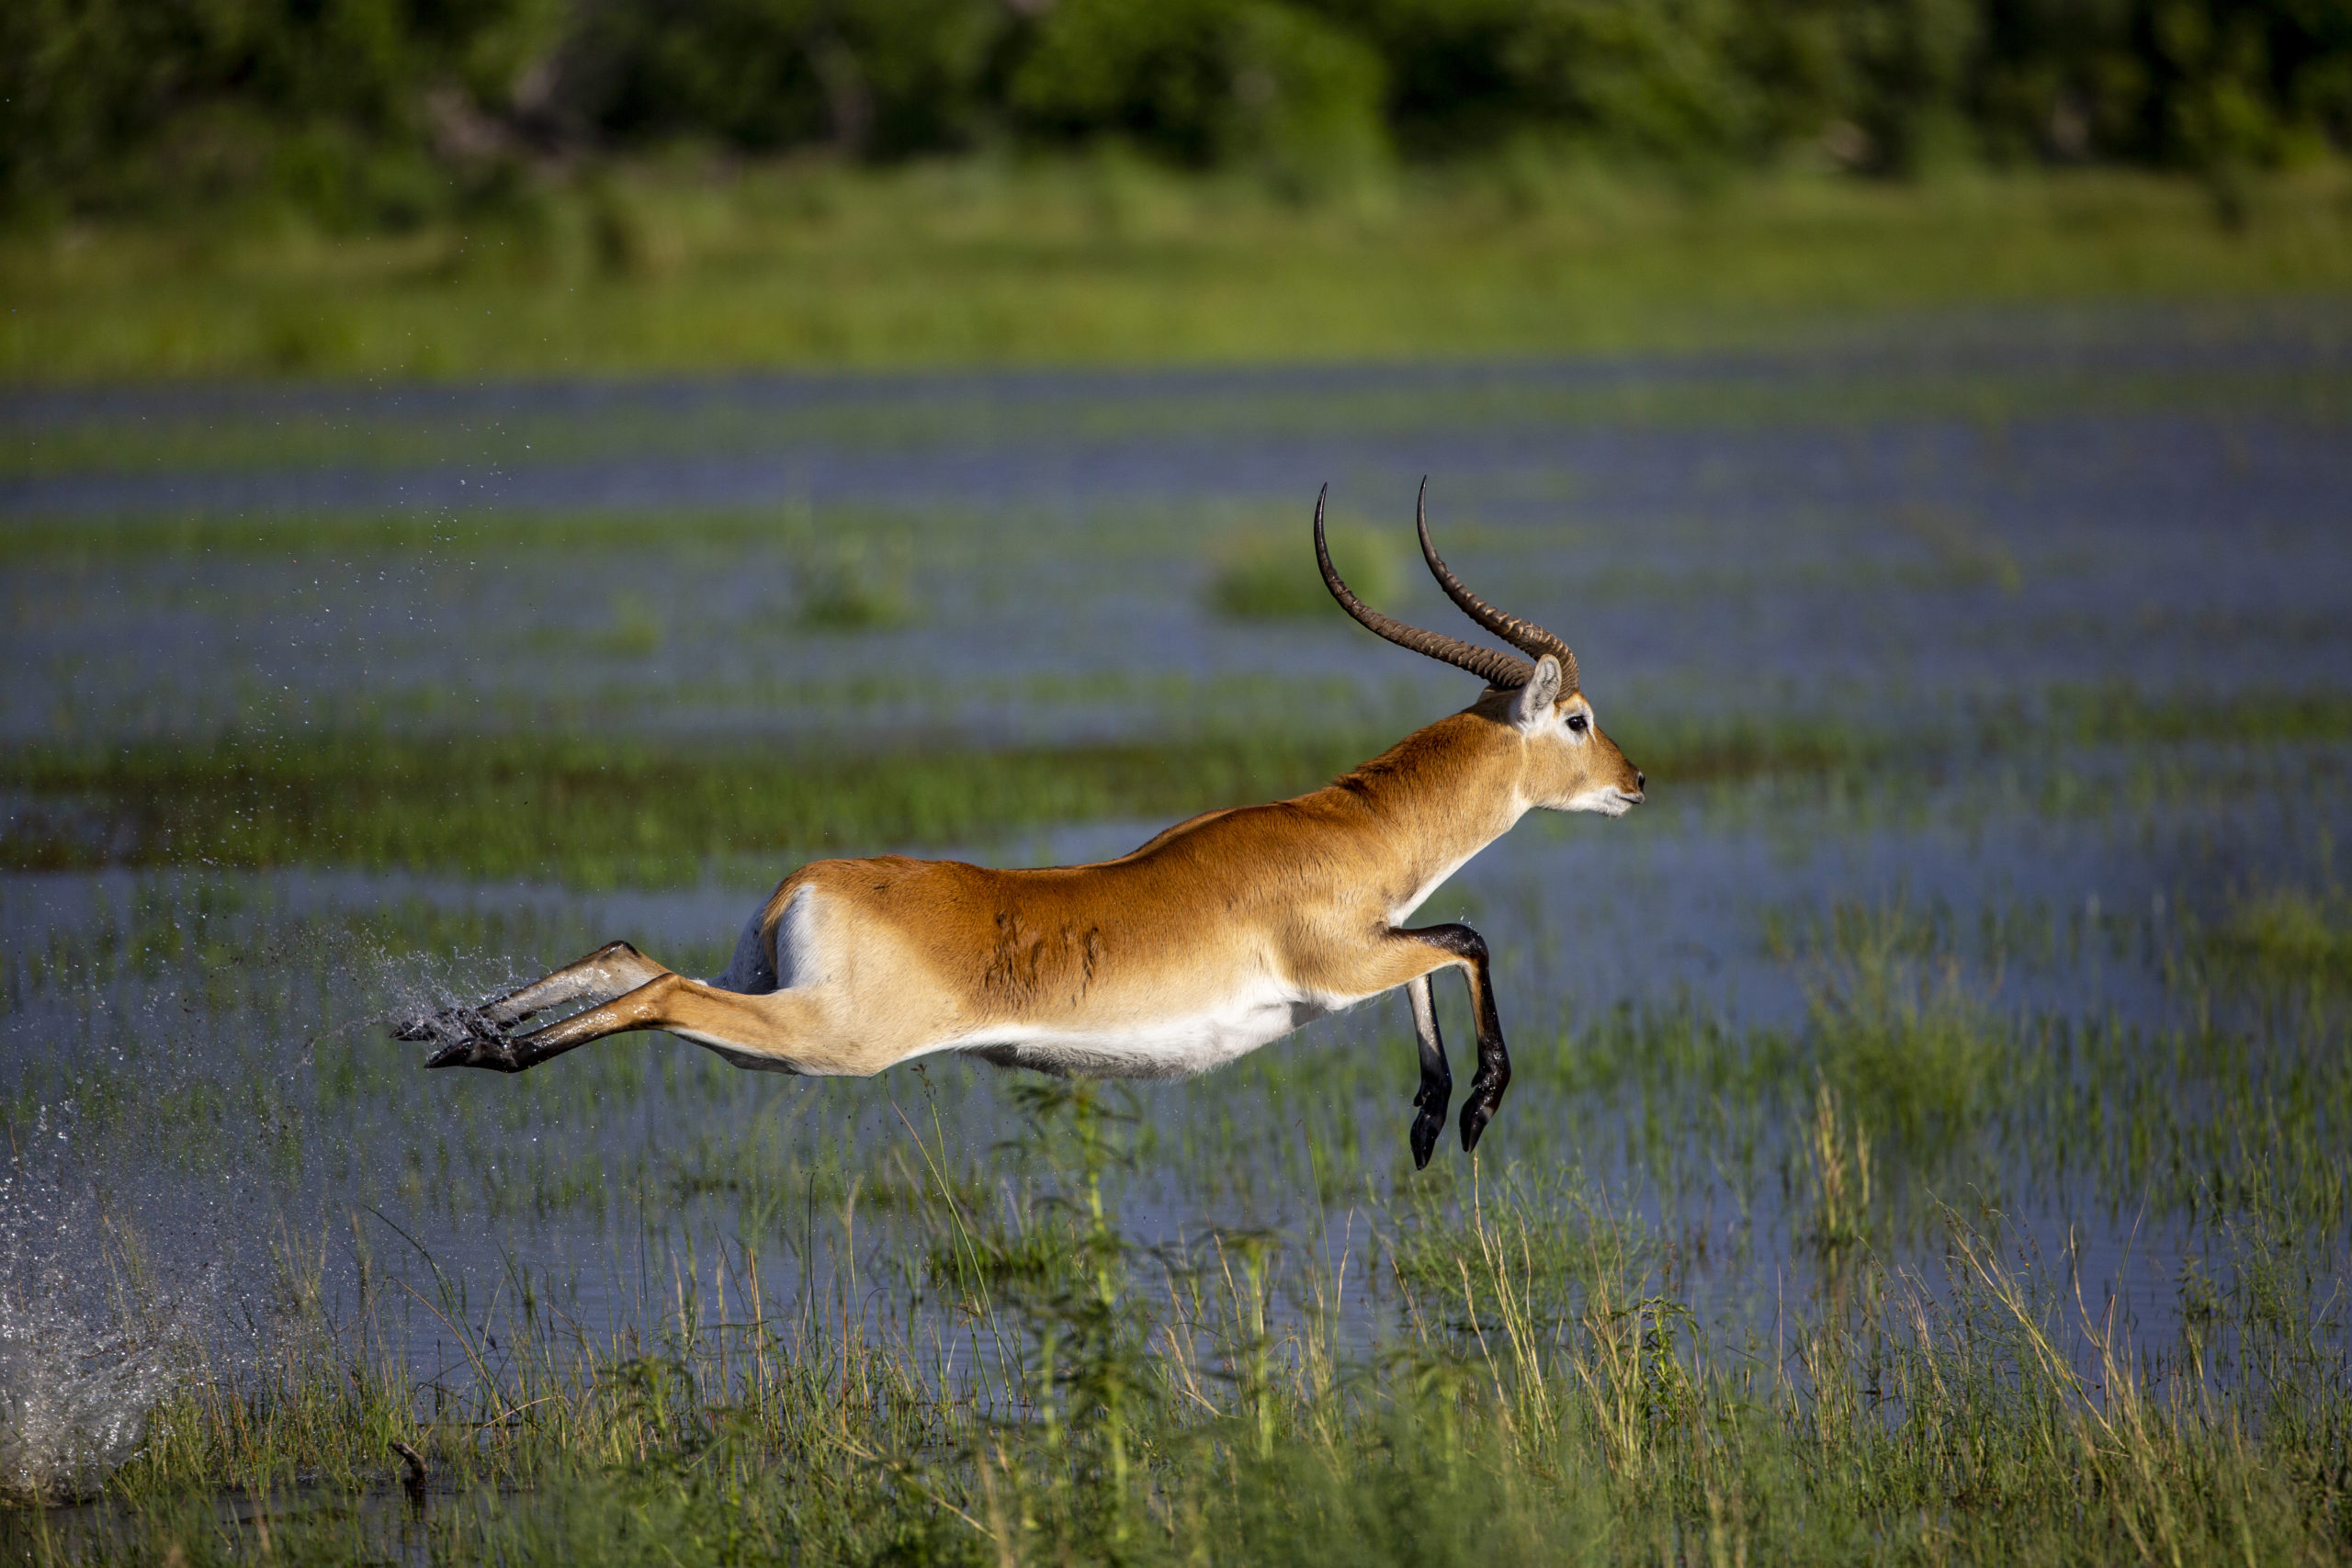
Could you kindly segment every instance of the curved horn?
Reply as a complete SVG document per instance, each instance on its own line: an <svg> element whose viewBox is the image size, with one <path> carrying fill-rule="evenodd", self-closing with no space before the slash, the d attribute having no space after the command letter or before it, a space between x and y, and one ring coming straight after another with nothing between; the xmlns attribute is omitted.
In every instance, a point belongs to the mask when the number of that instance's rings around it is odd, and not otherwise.
<svg viewBox="0 0 2352 1568"><path fill-rule="evenodd" d="M1334 569L1328 548L1325 531L1325 500L1328 495L1328 483L1318 494L1314 521L1314 536L1317 560L1327 587L1344 610L1369 630L1399 646L1455 665L1485 679L1490 686L1510 690L1524 686L1532 676L1532 667L1526 661L1461 640L1411 626L1369 608L1347 586Z"/></svg>
<svg viewBox="0 0 2352 1568"><path fill-rule="evenodd" d="M1424 558L1442 589L1460 609L1489 632L1538 658L1547 653L1556 657L1562 667L1566 691L1580 691L1577 659L1563 639L1538 625L1497 610L1469 591L1435 551L1427 526L1425 506L1427 480L1424 477L1417 502L1417 528Z"/></svg>

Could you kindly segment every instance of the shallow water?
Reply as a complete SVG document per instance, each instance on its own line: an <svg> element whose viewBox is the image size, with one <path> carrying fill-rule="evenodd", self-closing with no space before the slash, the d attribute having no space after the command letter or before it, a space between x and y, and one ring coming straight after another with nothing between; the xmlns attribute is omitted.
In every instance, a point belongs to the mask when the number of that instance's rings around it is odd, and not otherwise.
<svg viewBox="0 0 2352 1568"><path fill-rule="evenodd" d="M1653 803L1627 820L1531 820L1437 892L1422 918L1470 919L1493 943L1520 1077L1478 1156L1481 1182L1582 1175L1662 1238L1678 1290L1748 1325L1818 1264L1803 1234L1803 1070L1750 1074L1879 975L1914 1009L2013 1041L2122 1041L2052 1071L2104 1071L2163 1040L2221 1027L2255 1075L2296 1071L2302 1025L2182 976L2209 932L2264 888L2328 890L2352 812L2351 752L2338 739L2165 739L1904 761L1902 740L1955 714L2105 690L2224 709L2238 694L2340 694L2352 685L2352 465L2338 339L2273 321L2237 339L2143 329L2073 344L2018 320L1793 358L1300 373L11 396L1 734L94 742L349 721L422 730L582 726L676 739L757 732L811 748L923 734L984 742L1425 721L1471 694L1339 621L1224 622L1204 593L1222 540L1264 528L1301 534L1317 483L1404 542L1413 480L1428 470L1440 540L1472 584L1571 637L1605 726L1632 737L1645 714L1825 716L1895 742L1883 780L1790 776L1698 787L1654 776ZM421 1052L383 1037L391 1015L507 985L615 936L707 974L776 874L728 863L694 886L608 893L336 869L1 876L0 1100L18 1182L82 1220L7 1233L13 1300L62 1270L120 1280L130 1300L193 1303L175 1336L258 1358L311 1292L341 1322L375 1313L419 1378L464 1379L502 1323L559 1320L594 1344L642 1332L732 1245L758 1243L779 1297L855 1272L878 1314L922 1314L922 1141L983 1208L1067 1179L1055 1150L1024 1147L1005 1077L948 1061L859 1085L743 1074L668 1039L620 1039L521 1077L417 1072ZM1419 1176L1403 1155L1414 1072L1402 1002L1388 998L1193 1084L1139 1086L1133 1164L1114 1184L1130 1233L1161 1245L1270 1226L1304 1258L1369 1249L1417 1190L1459 1198L1470 1165L1448 1147ZM1970 1131L1888 1142L1885 1247L1932 1269L1936 1201L2001 1210L2021 1246L2117 1292L2149 1347L2176 1332L2183 1271L2217 1234L2188 1200L2047 1108L1969 1078ZM812 558L846 537L904 592L910 626L823 634L780 615ZM1120 852L1160 824L1097 822L965 847L970 859L1038 864ZM446 536L380 544L350 517L390 508L446 521ZM1355 1269L1349 1320L1374 1337L1396 1307L1373 1269ZM571 521L615 508L643 517L642 536L579 544ZM92 1346L119 1332L116 1292L72 1309ZM151 513L212 514L227 532L141 535ZM1449 630L1423 588L1402 609Z"/></svg>
<svg viewBox="0 0 2352 1568"><path fill-rule="evenodd" d="M416 1073L422 1052L384 1039L385 1021L435 998L481 994L619 934L684 968L717 969L757 886L602 895L337 873L120 874L7 877L0 899L9 929L48 940L50 965L17 964L5 1036L17 1109L56 1142L26 1158L156 1239L150 1266L183 1275L232 1258L250 1274L267 1263L277 1224L339 1232L328 1271L347 1292L359 1247L433 1292L436 1268L479 1309L520 1270L600 1339L618 1326L647 1243L790 1233L808 1219L786 1182L821 1183L838 1211L847 1179L916 1157L900 1110L944 1106L949 1151L982 1170L1018 1121L993 1070L943 1062L865 1085L740 1073L681 1042L630 1036L524 1078ZM1734 800L1655 808L1629 821L1532 821L1476 861L1425 905L1426 919L1467 919L1491 935L1520 1077L1480 1156L1488 1168L1583 1168L1672 1223L1727 1208L1757 1228L1750 1247L1792 1246L1770 1152L1728 1165L1625 1144L1614 1015L1697 1009L1731 1033L1799 1031L1838 958L1820 933L1839 909L1933 945L1985 1010L2004 1019L2071 1019L2155 1032L2187 1021L2159 970L2177 920L2213 906L2216 889L2290 878L2352 797L2342 752L2290 814L2261 788L2072 819L1984 807L1954 785L1913 807L1914 821L1850 828L1853 807L1760 786ZM1344 1146L1331 1200L1343 1210L1417 1179L1401 1157L1412 1076L1408 1020L1393 998L1315 1025L1238 1069L1190 1084L1136 1086L1136 1105L1156 1136L1130 1179L1129 1223L1154 1241L1215 1227L1312 1229L1320 1224L1289 1153L1237 1169L1231 1155L1293 1140L1305 1099L1332 1093L1308 1121L1319 1140ZM2035 1162L1993 1152L1956 1168L2051 1242L2074 1224L2098 1262L2136 1225L2129 1193L2081 1178L2042 1187ZM972 857L1016 863L1091 858L1145 836L1143 824L1072 829ZM1651 1111L1702 1126L1706 1083L1668 1078ZM411 1310L416 1363L447 1361L447 1325ZM186 933L179 956L141 960L158 928ZM729 1188L765 1188L752 1213ZM1444 998L1457 1052L1466 1021Z"/></svg>
<svg viewBox="0 0 2352 1568"><path fill-rule="evenodd" d="M2346 352L2323 330L2222 345L2143 332L2061 354L2029 320L1972 340L1947 378L1930 344L1776 361L1632 363L1607 367L1611 385L1753 389L1739 410L1560 403L1542 391L1601 373L1541 367L1171 376L974 378L436 391L17 396L17 439L50 422L194 422L187 443L107 456L95 437L65 470L0 481L0 513L13 518L0 735L88 737L345 720L354 705L389 725L579 723L729 732L1054 739L1323 720L1337 707L1401 726L1459 700L1459 680L1374 648L1341 620L1233 626L1207 612L1204 591L1222 547L1238 536L1299 540L1318 484L1333 481L1335 515L1381 531L1404 563L1413 484L1429 473L1437 534L1456 567L1575 641L1602 708L1827 707L1882 721L1951 700L2120 681L2146 691L2344 683L2352 663L2344 604L2352 577L2352 445L2343 441ZM842 558L906 601L911 625L848 637L797 625L792 606L809 573ZM431 436L363 464L303 433L356 441L420 403L455 407ZM566 437L559 456L469 454L483 412L547 420ZM150 514L214 518L217 532L174 549L124 523ZM441 520L438 531L374 547L363 523L381 513ZM1452 613L1405 571L1398 606L1433 620ZM844 404L879 422L866 440L828 427ZM582 548L576 528L603 513L632 522Z"/></svg>

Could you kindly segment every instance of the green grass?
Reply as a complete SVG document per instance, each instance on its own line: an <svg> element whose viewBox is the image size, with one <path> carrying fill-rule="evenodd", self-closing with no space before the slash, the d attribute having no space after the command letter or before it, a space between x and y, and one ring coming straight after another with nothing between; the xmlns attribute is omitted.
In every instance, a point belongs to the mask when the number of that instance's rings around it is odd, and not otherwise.
<svg viewBox="0 0 2352 1568"><path fill-rule="evenodd" d="M1298 793L1362 759L1366 747L1343 740L1252 739L1070 749L844 755L831 747L663 746L641 740L353 737L130 746L73 754L19 752L8 764L15 779L54 803L15 822L5 852L18 869L101 864L262 866L312 863L442 869L480 876L558 876L588 886L693 881L711 863L742 856L985 840L1054 823L1130 817L1175 818L1219 804Z"/></svg>
<svg viewBox="0 0 2352 1568"><path fill-rule="evenodd" d="M1071 164L944 164L874 175L808 164L720 172L662 164L634 175L627 209L662 244L616 252L594 242L598 200L557 187L506 217L387 237L325 237L277 220L220 216L197 230L80 226L0 242L0 378L43 383L196 376L428 377L963 364L1115 364L1508 355L1751 342L1891 313L2016 303L2235 300L2342 295L2352 287L2352 186L2332 166L2257 184L2238 228L2217 222L2210 192L2188 181L2110 172L1962 176L1920 186L1792 174L1679 194L1575 170L1421 170L1365 200L1303 209L1243 180L1183 178L1111 160Z"/></svg>
<svg viewBox="0 0 2352 1568"><path fill-rule="evenodd" d="M1217 547L1216 569L1207 588L1208 605L1222 615L1243 620L1303 619L1329 615L1332 600L1312 556L1299 547L1295 528L1278 534L1270 528L1229 536ZM1326 537L1335 569L1360 598L1372 604L1394 604L1398 589L1397 559L1391 542L1364 529L1332 527Z"/></svg>
<svg viewBox="0 0 2352 1568"><path fill-rule="evenodd" d="M16 870L187 865L254 868L309 864L430 870L488 877L552 877L583 886L691 883L714 866L759 858L989 841L1055 824L1105 820L1171 821L1211 807L1281 798L1314 788L1393 743L1398 733L1282 728L1139 743L1034 749L950 749L865 752L827 745L553 736L290 731L186 741L20 745L0 755L0 785L23 792L0 846L0 863ZM2158 701L2123 690L2058 690L2032 708L2008 705L1894 728L1805 713L1626 723L1616 736L1664 793L1778 775L1859 792L1933 782L1956 768L2083 746L2158 747L2193 734L2209 744L2325 745L2352 740L2352 701L2328 694L2242 694L2220 702L2181 694ZM2115 785L2093 790L2062 769L2043 788L2054 806L2085 811L2110 803Z"/></svg>
<svg viewBox="0 0 2352 1568"><path fill-rule="evenodd" d="M87 1514L0 1513L0 1551L30 1561L360 1562L422 1550L440 1561L605 1562L2337 1562L2352 1550L2352 1376L2338 1278L2352 1197L2352 1060L2340 990L2290 1009L2278 976L2228 966L2243 942L2269 941L2293 965L2344 941L2335 896L2290 883L2248 890L2217 937L2188 923L1996 909L1974 934L1909 903L1780 911L1766 936L1820 984L1811 1018L1789 1034L1728 1029L1702 1010L1600 1016L1559 1041L1520 1030L1513 1097L1477 1163L1453 1159L1383 1190L1399 1147L1365 1153L1350 1126L1369 1097L1401 1133L1407 1047L1278 1046L1142 1108L1118 1093L953 1066L779 1100L732 1135L708 1129L774 1082L639 1040L567 1059L563 1071L461 1083L437 1153L385 1107L416 1088L414 1057L342 1038L303 1048L312 916L273 925L229 883L141 881L113 918L11 951L6 1001L105 995L0 1108L11 1130L69 1097L80 1142L126 1136L170 1171L204 1138L247 1179L300 1184L307 1140L483 1225L563 1212L614 1215L651 1271L611 1280L635 1327L584 1335L552 1285L510 1269L503 1302L469 1299L364 1213L291 1221L269 1240L275 1278L254 1356L218 1361L191 1346L140 1450ZM2087 1199L2152 1230L2190 1226L2177 1321L2128 1327L2001 1213L2087 1175ZM2082 1015L2005 1007L1989 973L2108 943L2157 946L2185 1023L2150 1037ZM1227 1180L1317 1194L1294 1231L1195 1228L1185 1247L1143 1245L1123 1210ZM402 952L566 939L390 908L352 936ZM166 1335L169 1300L142 1281L134 1223L105 1233L127 1320ZM187 1054L141 1034L202 988L223 1047ZM665 1103L664 1135L620 1160L578 1127ZM1641 1193L1589 1177L1567 1153L1621 1130ZM1694 1249L1762 1296L1727 1315L1693 1286ZM402 1350L417 1318L440 1322L456 1364L424 1368ZM412 1511L391 1444L424 1454L431 1486ZM356 1258L356 1296L325 1288L327 1249ZM1785 1192L1785 1265L1761 1214ZM1351 1331L1337 1304L1349 1295L1383 1327ZM879 1139L844 1131L887 1105ZM182 1143L138 1143L159 1122Z"/></svg>
<svg viewBox="0 0 2352 1568"><path fill-rule="evenodd" d="M1136 1247L1097 1182L1122 1137L1091 1095L1041 1095L1030 1143L1063 1152L1049 1173L1069 1201L1035 1213L1035 1270L960 1269L978 1216L934 1182L921 1218L956 1285L953 1327L936 1337L875 1333L853 1310L856 1282L839 1276L784 1297L762 1288L762 1250L748 1241L689 1270L643 1335L583 1344L550 1314L493 1344L445 1301L472 1382L425 1397L368 1314L336 1325L319 1305L316 1255L289 1249L277 1354L243 1377L196 1368L95 1517L0 1519L0 1540L31 1557L205 1563L277 1554L316 1563L375 1561L401 1539L453 1562L1518 1563L2335 1562L2352 1546L2352 1504L2337 1480L2352 1408L2323 1277L2278 1235L2243 1233L2201 1312L2199 1353L2145 1362L2053 1271L2014 1261L1997 1213L1938 1211L1954 1283L1940 1290L1853 1247L1779 1304L1771 1330L1710 1330L1676 1297L1657 1236L1582 1181L1484 1180L1461 1201L1387 1215L1350 1266L1373 1270L1399 1326L1368 1349L1350 1348L1335 1316L1340 1266L1277 1261L1257 1236L1212 1235L1182 1254ZM395 1441L425 1455L430 1489L413 1513L391 1488ZM211 1504L222 1481L240 1488L233 1512Z"/></svg>
<svg viewBox="0 0 2352 1568"><path fill-rule="evenodd" d="M2352 901L2339 886L2320 897L2298 889L2275 889L2242 899L2209 938L2212 954L2225 972L2272 984L2343 987L2352 983Z"/></svg>

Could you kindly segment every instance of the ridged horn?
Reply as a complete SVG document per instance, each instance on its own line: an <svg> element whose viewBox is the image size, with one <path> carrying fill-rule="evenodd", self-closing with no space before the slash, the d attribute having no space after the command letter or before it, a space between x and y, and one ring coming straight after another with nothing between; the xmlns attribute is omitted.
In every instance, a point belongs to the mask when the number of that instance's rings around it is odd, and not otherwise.
<svg viewBox="0 0 2352 1568"><path fill-rule="evenodd" d="M1325 512L1328 483L1318 494L1314 521L1314 537L1318 564L1329 591L1347 613L1372 632L1403 648L1448 662L1482 677L1490 686L1505 689L1523 687L1532 676L1532 666L1524 660L1459 639L1408 626L1370 608L1349 589L1333 567L1326 538Z"/></svg>
<svg viewBox="0 0 2352 1568"><path fill-rule="evenodd" d="M1556 658L1562 668L1566 692L1580 691L1577 660L1564 640L1540 626L1496 609L1471 592L1434 550L1426 521L1425 502L1428 479L1424 477L1417 502L1417 527L1423 558L1442 589L1460 609L1489 632L1503 638L1537 659L1547 653Z"/></svg>

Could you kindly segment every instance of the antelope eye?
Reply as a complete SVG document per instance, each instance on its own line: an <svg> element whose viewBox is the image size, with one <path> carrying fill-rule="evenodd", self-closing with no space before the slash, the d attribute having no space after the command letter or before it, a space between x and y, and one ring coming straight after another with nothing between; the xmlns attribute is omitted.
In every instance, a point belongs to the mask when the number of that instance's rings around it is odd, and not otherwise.
<svg viewBox="0 0 2352 1568"><path fill-rule="evenodd" d="M1588 720L1585 715L1577 714L1569 716L1566 721L1569 729L1579 734L1584 733L1588 728Z"/></svg>

